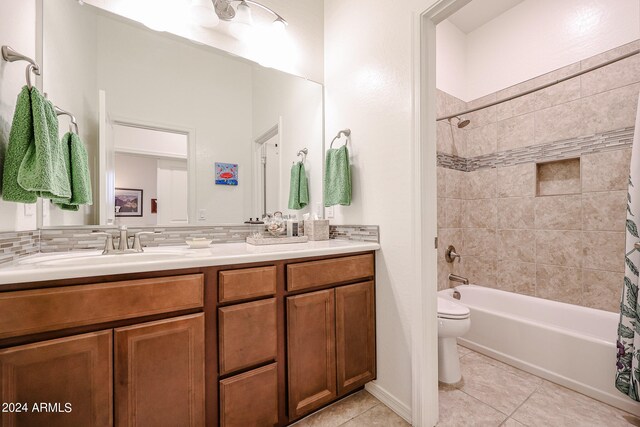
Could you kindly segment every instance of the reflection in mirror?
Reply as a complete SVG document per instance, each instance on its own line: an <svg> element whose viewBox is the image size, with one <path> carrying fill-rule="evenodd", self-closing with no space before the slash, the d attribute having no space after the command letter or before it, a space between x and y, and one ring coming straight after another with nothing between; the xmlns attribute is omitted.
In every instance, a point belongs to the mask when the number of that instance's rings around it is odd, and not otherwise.
<svg viewBox="0 0 640 427"><path fill-rule="evenodd" d="M47 202L43 204L43 226L82 225L203 225L240 223L268 212L303 213L322 209L323 114L322 85L256 64L170 34L156 32L138 23L75 0L43 1L43 89L56 104L74 113L78 120L81 136L89 151L95 204L77 212L64 212ZM296 154L304 148L308 150L305 166L309 182L310 203L300 211L287 211L291 165L302 159ZM126 203L128 209L138 208L138 201L118 199L117 189L138 190L141 211L124 215L118 204ZM220 177L220 167L226 168L222 175L231 174L232 178Z"/></svg>

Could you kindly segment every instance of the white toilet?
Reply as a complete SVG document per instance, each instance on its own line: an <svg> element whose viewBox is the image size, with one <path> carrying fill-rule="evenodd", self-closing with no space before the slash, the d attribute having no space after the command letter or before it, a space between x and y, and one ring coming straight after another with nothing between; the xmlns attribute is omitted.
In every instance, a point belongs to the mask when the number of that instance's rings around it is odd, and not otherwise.
<svg viewBox="0 0 640 427"><path fill-rule="evenodd" d="M438 371L439 381L443 383L452 384L458 383L461 379L460 365L456 338L465 334L469 331L471 322L469 308L461 304L442 297L438 297Z"/></svg>

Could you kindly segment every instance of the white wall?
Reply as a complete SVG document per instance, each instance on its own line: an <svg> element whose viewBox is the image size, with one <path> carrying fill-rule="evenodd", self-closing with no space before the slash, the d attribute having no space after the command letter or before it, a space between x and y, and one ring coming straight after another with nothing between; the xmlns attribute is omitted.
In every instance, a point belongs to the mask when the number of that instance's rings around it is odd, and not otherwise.
<svg viewBox="0 0 640 427"><path fill-rule="evenodd" d="M317 204L322 203L323 155L322 140L323 130L322 85L291 76L272 70L254 67L253 76L253 133L254 139L272 127L282 116L282 143L280 147L281 173L280 206L284 213L288 204L290 181L290 170L292 163L301 160L297 155L298 151L304 148L309 149L305 166L309 182L310 202L308 206L298 211L287 211L291 213L298 213L301 219L304 213L318 211Z"/></svg>
<svg viewBox="0 0 640 427"><path fill-rule="evenodd" d="M435 0L407 0L402 2L383 0L325 0L325 38L326 140L330 140L340 129L350 128L352 132L353 203L351 207L335 207L335 224L376 224L380 226L382 248L376 259L377 342L378 368L377 385L406 410L410 412L412 393L411 332L414 291L418 279L414 248L415 239L419 238L414 229L414 211L419 201L413 198L414 181L413 124L413 14L426 10ZM425 360L432 367L437 366L437 360Z"/></svg>
<svg viewBox="0 0 640 427"><path fill-rule="evenodd" d="M43 85L50 100L56 105L72 113L76 118L79 125L79 134L86 147L90 159L96 159L98 151L98 113L97 109L98 99L96 75L94 71L97 67L96 36L96 15L88 8L78 7L76 2L58 1L53 8L48 3L43 9L43 19L47 22L55 21L57 25L45 25L43 37ZM93 206L83 206L76 212L62 210L51 203L49 208L43 211L49 214L43 218L43 224L59 226L64 225L91 224L96 223L96 213ZM90 166L93 194L97 196L99 178L97 174L98 162L93 162ZM70 119L64 115L59 117L59 130L61 138L69 129Z"/></svg>
<svg viewBox="0 0 640 427"><path fill-rule="evenodd" d="M35 0L3 0L1 5L0 22L0 43L9 45L18 51L35 59L36 54L36 41ZM25 62L10 63L0 60L0 182L2 174L1 170L7 145L17 97L21 89L25 84ZM35 205L31 205L33 213L29 216L25 215L25 205L0 201L0 231L19 231L36 229L37 225L35 211Z"/></svg>
<svg viewBox="0 0 640 427"><path fill-rule="evenodd" d="M161 21L168 32L185 37L258 62L263 62L266 54L270 59L270 65L275 68L320 82L324 81L323 72L323 2L316 0L262 0L263 4L272 8L287 20L289 24L287 28L288 37L284 45L276 45L276 43L264 43L264 37L256 37L250 40L241 41L231 35L228 23L222 22L215 29L207 29L193 25L188 16L187 0L165 0L161 2L150 0L84 0L89 4L94 5L134 20L145 21L153 11L159 12L167 4L169 13L160 13ZM253 8L255 21L271 22L271 15L262 13L258 8ZM278 56L277 60L273 61L274 54ZM287 51L283 52L283 46Z"/></svg>
<svg viewBox="0 0 640 427"><path fill-rule="evenodd" d="M116 217L116 225L139 226L151 226L157 224L157 214L151 212L151 199L157 199L157 172L158 160L154 158L117 153L115 157L115 168L116 188L143 189L143 217Z"/></svg>
<svg viewBox="0 0 640 427"><path fill-rule="evenodd" d="M101 16L98 20L98 87L106 91L107 109L112 118L137 123L152 123L167 129L192 129L195 135L197 211L206 209L206 220L197 222L201 224L239 223L242 218L248 218L251 207L251 152L252 122L251 113L252 106L251 63L231 59L206 47L187 44L164 35ZM215 162L239 163L239 186L215 186Z"/></svg>
<svg viewBox="0 0 640 427"><path fill-rule="evenodd" d="M436 46L437 60L436 58L437 87L454 96L461 99L465 99L467 95L467 35L459 29L448 20L446 20L437 25Z"/></svg>
<svg viewBox="0 0 640 427"><path fill-rule="evenodd" d="M116 151L147 155L186 159L188 156L188 136L184 134L120 125L115 125L113 128L114 147Z"/></svg>
<svg viewBox="0 0 640 427"><path fill-rule="evenodd" d="M438 66L438 88L466 101L470 101L630 42L640 38L640 3L636 0L526 0L466 36L466 93L461 97L459 85L448 78L455 63L463 60L452 61L446 68ZM458 35L452 36L451 31L445 31L447 24L438 25L438 37L447 37L448 42L438 41L438 48L458 43Z"/></svg>

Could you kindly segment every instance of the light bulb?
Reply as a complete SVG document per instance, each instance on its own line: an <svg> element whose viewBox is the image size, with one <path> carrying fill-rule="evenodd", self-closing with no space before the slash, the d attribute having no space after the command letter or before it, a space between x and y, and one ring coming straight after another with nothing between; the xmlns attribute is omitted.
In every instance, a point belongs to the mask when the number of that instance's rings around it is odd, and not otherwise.
<svg viewBox="0 0 640 427"><path fill-rule="evenodd" d="M284 34L286 31L286 22L280 18L277 18L276 20L272 22L271 27L272 31L276 34Z"/></svg>
<svg viewBox="0 0 640 427"><path fill-rule="evenodd" d="M210 0L192 0L189 11L191 19L196 25L207 28L212 28L217 26L220 20L216 13Z"/></svg>
<svg viewBox="0 0 640 427"><path fill-rule="evenodd" d="M253 25L252 11L249 5L243 0L236 8L236 13L235 17L233 21L237 23L248 25Z"/></svg>

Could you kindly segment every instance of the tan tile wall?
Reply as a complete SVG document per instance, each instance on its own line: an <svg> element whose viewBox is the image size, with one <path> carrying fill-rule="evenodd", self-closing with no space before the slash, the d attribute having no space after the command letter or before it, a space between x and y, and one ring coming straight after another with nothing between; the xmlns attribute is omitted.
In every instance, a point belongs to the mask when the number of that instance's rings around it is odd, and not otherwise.
<svg viewBox="0 0 640 427"><path fill-rule="evenodd" d="M617 312L623 280L627 181L629 172L630 149L623 149L581 155L580 160L580 175L569 194L537 197L536 164L532 163L467 172L438 168L439 289L447 288L449 272L468 276L473 283L519 293ZM438 151L454 156L469 157L498 153L506 150L545 144L634 126L640 86L640 54L551 87L465 116L472 123L462 130L454 127L453 138L448 123L438 125ZM466 104L442 91L438 93L438 115L444 115L512 95L592 66L640 47L640 40ZM462 256L461 262L451 265L444 260L444 252L451 243ZM553 186L554 174L559 181L567 170L561 164L556 173L551 167L544 170L546 183Z"/></svg>

